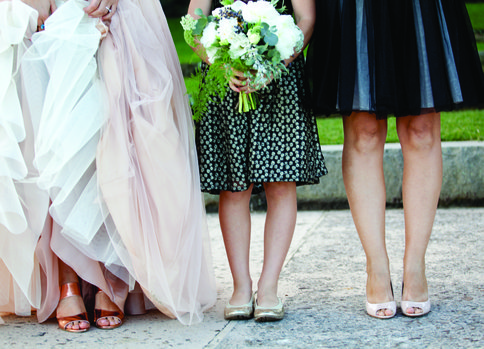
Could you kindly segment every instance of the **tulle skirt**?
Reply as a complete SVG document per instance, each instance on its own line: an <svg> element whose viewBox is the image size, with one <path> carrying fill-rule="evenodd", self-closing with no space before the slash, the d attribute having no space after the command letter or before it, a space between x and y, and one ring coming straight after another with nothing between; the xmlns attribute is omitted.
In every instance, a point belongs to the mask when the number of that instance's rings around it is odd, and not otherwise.
<svg viewBox="0 0 484 349"><path fill-rule="evenodd" d="M22 55L20 68L14 79L18 83L17 94L25 104L17 117L25 117L31 131L25 138L29 151L17 157L31 172L7 173L7 180L35 186L43 199L42 206L34 207L12 190L10 197L26 207L29 212L39 209L38 224L26 257L33 261L33 266L15 269L5 262L4 253L0 255L6 267L0 270L14 280L31 277L42 290L37 292L34 300L27 299L30 306L46 309L38 319L43 320L55 310L59 297L57 269L57 256L73 268L81 278L99 287L122 309L128 288L138 281L154 304L163 312L188 324L201 321L203 311L215 302L215 289L193 140L193 127L180 68L166 21L158 1L121 0L106 38L102 40L102 25L82 12L87 3L82 0L57 1L58 9L45 23L45 30L33 35L27 51ZM6 228L6 241L10 242L18 231L2 222ZM10 141L13 148L22 138L21 133ZM25 219L23 230L32 226L30 216ZM24 247L20 240L10 254ZM17 168L9 164L3 167L11 171ZM18 293L28 296L29 289ZM11 305L13 297L9 297L6 303Z"/></svg>
<svg viewBox="0 0 484 349"><path fill-rule="evenodd" d="M388 114L399 116L420 114L422 109L431 108L440 111L484 106L484 78L476 47L474 36L465 5L463 1L422 1L418 0L400 1L372 0L334 0L330 1L317 1L317 22L308 54L309 75L312 79L314 108L317 113L328 114L335 113L350 114L353 110L368 111L384 117Z"/></svg>
<svg viewBox="0 0 484 349"><path fill-rule="evenodd" d="M20 61L30 44L29 38L37 29L37 12L19 0L13 1L0 1L0 171L0 312L13 312L19 315L30 315L32 307L39 309L38 316L44 319L55 309L43 307L46 296L46 285L42 281L42 270L40 260L47 264L52 262L52 254L35 253L39 246L38 241L43 229L48 226L47 213L49 202L48 194L37 186L35 182L24 180L39 173L32 164L34 154L33 149L33 129L24 96L22 82L20 76Z"/></svg>
<svg viewBox="0 0 484 349"><path fill-rule="evenodd" d="M213 305L216 299L215 285L208 242L209 238L205 219L203 198L201 194L191 112L178 59L165 17L158 2L142 0L121 0L117 12L111 23L110 33L101 46L99 58L103 81L107 87L107 99L109 103L109 117L98 146L97 161L99 184L113 223L106 225L116 251L134 279L138 282L151 302L167 315L178 318L184 325L202 321L202 312Z"/></svg>

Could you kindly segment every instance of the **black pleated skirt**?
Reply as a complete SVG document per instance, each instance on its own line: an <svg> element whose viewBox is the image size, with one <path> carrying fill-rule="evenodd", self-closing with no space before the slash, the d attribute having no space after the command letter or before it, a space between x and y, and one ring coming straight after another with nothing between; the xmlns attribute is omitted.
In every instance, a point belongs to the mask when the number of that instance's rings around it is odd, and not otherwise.
<svg viewBox="0 0 484 349"><path fill-rule="evenodd" d="M313 107L316 113L329 115L338 112L346 116L353 111L369 111L381 118L391 114L396 116L419 115L423 109L434 109L438 111L447 111L462 108L484 108L484 76L478 54L473 32L464 1L457 0L328 0L317 2L317 21L308 54L308 76L312 78Z"/></svg>

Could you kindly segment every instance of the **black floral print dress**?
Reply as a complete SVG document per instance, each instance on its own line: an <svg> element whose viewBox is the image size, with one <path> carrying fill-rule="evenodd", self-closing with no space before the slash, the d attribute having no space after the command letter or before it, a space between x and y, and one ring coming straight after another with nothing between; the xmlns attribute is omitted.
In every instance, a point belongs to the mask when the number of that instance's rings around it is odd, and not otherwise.
<svg viewBox="0 0 484 349"><path fill-rule="evenodd" d="M319 142L315 117L308 107L310 99L306 95L305 61L301 54L288 68L288 73L257 92L260 104L256 110L244 113L238 113L238 94L227 87L228 90L223 100L216 99L209 103L207 111L197 125L197 143L202 191L218 194L222 191L238 192L247 190L254 183L253 193L260 192L263 188L262 184L269 182L295 182L299 185L319 183L319 178L327 173Z"/></svg>

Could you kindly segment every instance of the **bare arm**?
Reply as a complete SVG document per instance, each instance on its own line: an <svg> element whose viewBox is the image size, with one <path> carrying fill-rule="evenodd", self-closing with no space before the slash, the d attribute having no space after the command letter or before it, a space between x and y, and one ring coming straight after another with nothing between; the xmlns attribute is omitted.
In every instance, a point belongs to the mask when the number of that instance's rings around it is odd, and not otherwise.
<svg viewBox="0 0 484 349"><path fill-rule="evenodd" d="M196 19L200 17L194 14L194 12L197 8L201 8L204 14L208 16L210 14L211 10L211 0L191 0L188 9L188 14L189 14Z"/></svg>
<svg viewBox="0 0 484 349"><path fill-rule="evenodd" d="M195 15L195 10L198 8L202 9L203 13L208 16L211 12L211 0L191 0L189 6L188 10L188 14L194 18L198 20L199 16ZM197 45L194 47L192 47L193 50L205 63L210 64L206 53L202 45L200 45L199 41L195 40Z"/></svg>
<svg viewBox="0 0 484 349"><path fill-rule="evenodd" d="M300 53L296 53L294 56L289 59L285 60L286 66L294 60L304 49L308 44L314 29L316 17L315 0L292 0L292 3L295 16L296 23L302 31L304 35L304 45L302 50Z"/></svg>

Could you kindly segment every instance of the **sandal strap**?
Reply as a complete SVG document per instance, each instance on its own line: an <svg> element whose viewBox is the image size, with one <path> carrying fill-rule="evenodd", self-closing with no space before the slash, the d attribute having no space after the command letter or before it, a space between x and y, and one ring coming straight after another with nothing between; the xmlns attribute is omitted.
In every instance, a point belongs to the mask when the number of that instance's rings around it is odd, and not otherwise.
<svg viewBox="0 0 484 349"><path fill-rule="evenodd" d="M60 286L60 299L63 299L68 297L77 296L81 296L80 291L79 284L76 282L72 283L67 283Z"/></svg>

